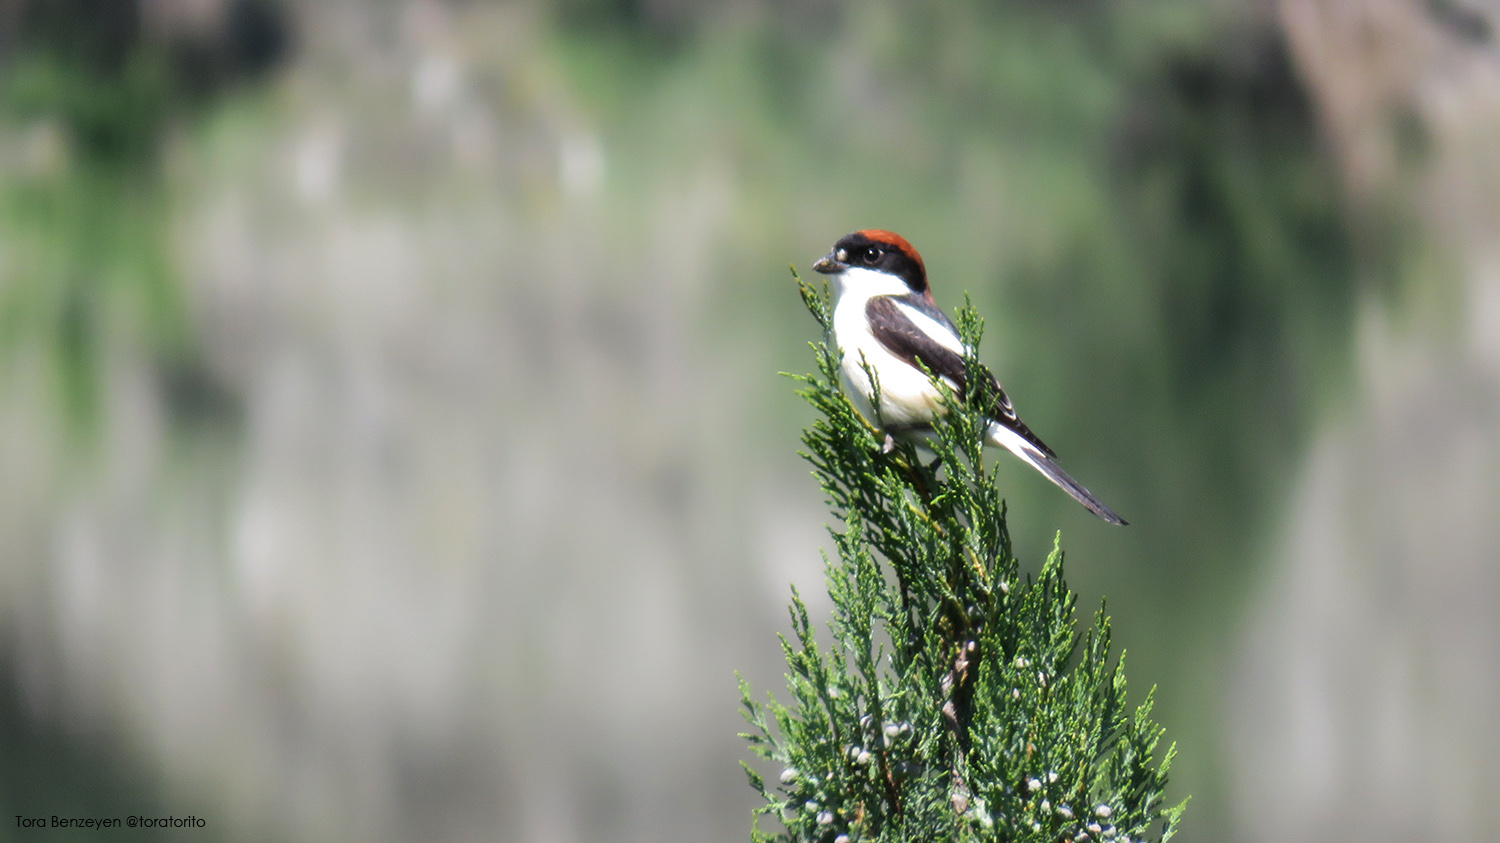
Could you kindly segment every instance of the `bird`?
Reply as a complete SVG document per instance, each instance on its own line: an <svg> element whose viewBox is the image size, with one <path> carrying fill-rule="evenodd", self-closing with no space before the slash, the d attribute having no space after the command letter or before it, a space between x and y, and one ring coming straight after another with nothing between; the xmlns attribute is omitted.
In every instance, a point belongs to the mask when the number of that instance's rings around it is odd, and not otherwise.
<svg viewBox="0 0 1500 843"><path fill-rule="evenodd" d="M931 377L941 378L960 397L966 392L967 372L964 360L967 350L953 322L935 302L921 256L904 237L886 230L866 228L839 238L827 255L814 262L813 269L829 278L833 296L831 336L842 357L840 365L841 385L862 416L885 428L887 451L897 438L921 444L931 432L932 422L944 411L943 396ZM1024 424L993 374L981 367L995 395L985 436L988 445L1004 448L1031 466L1104 521L1120 526L1128 523L1058 466L1056 453ZM874 372L879 388L879 413L874 413L872 384L865 367Z"/></svg>

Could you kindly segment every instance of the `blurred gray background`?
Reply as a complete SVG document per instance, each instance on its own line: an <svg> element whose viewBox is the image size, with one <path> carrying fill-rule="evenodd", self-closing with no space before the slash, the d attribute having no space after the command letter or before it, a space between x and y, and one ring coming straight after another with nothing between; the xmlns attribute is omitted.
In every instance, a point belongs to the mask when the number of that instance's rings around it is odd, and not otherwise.
<svg viewBox="0 0 1500 843"><path fill-rule="evenodd" d="M121 839L577 842L745 840L756 797L743 781L735 670L760 691L779 689L788 584L819 600L826 509L795 449L809 414L777 371L807 371L815 331L788 278L856 227L900 230L921 250L945 308L969 292L988 322L984 353L1026 418L1081 479L1134 523L1110 530L1015 461L1000 461L1022 566L1036 568L1059 528L1085 608L1108 596L1136 698L1158 683L1158 715L1181 750L1172 789L1193 796L1181 841L1486 840L1500 828L1500 289L1500 10L1490 0L965 0L942 4L848 0L319 0L0 0L0 841L71 835L12 828L11 815L197 814L208 828Z"/></svg>

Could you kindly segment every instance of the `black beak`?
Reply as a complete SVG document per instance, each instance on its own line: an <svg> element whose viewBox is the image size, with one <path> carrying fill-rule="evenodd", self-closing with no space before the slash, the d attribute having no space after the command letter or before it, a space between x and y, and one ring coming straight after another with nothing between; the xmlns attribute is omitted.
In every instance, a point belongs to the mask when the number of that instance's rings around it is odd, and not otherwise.
<svg viewBox="0 0 1500 843"><path fill-rule="evenodd" d="M834 251L821 258L812 265L812 268L819 273L828 274L835 274L840 272L847 268L845 264L836 259Z"/></svg>

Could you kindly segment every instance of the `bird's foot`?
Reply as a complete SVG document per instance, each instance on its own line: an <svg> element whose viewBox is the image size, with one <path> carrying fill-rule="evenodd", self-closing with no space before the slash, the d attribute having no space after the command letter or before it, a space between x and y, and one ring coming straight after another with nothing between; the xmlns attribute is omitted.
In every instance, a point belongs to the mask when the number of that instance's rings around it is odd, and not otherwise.
<svg viewBox="0 0 1500 843"><path fill-rule="evenodd" d="M884 454L891 454L895 449L896 443L893 437L890 433L886 432L884 442L880 451Z"/></svg>

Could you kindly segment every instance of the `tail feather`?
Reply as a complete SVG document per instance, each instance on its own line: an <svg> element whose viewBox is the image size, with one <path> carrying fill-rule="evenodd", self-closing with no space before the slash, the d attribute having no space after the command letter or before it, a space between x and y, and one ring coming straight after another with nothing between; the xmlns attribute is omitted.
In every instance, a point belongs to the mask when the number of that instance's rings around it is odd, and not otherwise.
<svg viewBox="0 0 1500 843"><path fill-rule="evenodd" d="M1054 459L1020 434L998 423L991 423L989 430L989 438L992 444L1005 448L1035 468L1093 513L1109 523L1123 526L1128 523L1094 496L1089 491L1070 476L1056 463Z"/></svg>

